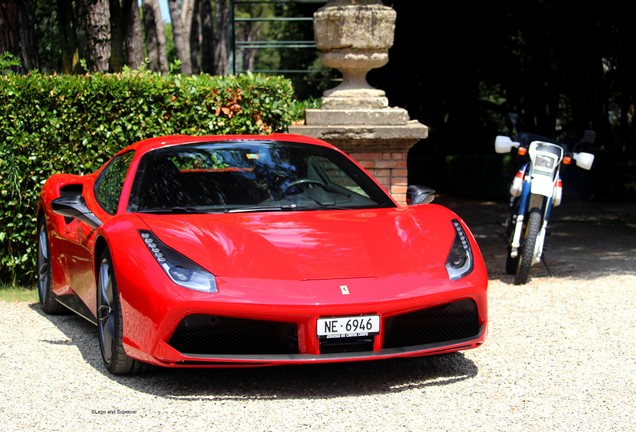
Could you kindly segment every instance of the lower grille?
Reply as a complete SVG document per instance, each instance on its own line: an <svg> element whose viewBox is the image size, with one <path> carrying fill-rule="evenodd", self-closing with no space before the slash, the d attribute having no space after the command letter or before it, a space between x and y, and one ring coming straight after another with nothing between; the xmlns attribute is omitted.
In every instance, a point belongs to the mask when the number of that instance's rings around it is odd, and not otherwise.
<svg viewBox="0 0 636 432"><path fill-rule="evenodd" d="M464 300L389 318L385 322L384 348L392 348L436 343L466 338L475 337L479 334L479 323L477 307L473 300Z"/></svg>
<svg viewBox="0 0 636 432"><path fill-rule="evenodd" d="M243 319L209 315L195 314L184 318L178 326L169 342L171 346L182 353L193 354L227 354L231 355L268 354L298 354L298 337L296 324L290 323Z"/></svg>
<svg viewBox="0 0 636 432"><path fill-rule="evenodd" d="M185 354L196 355L286 355L299 354L298 335L298 326L294 323L255 320L200 314L194 314L183 319L176 329L169 342L172 347ZM382 349L389 349L449 342L464 339L471 339L479 336L480 329L477 305L473 300L469 299L387 318L384 322L384 335ZM373 351L374 340L378 336L363 336L365 337L324 339L319 340L321 354L360 353Z"/></svg>

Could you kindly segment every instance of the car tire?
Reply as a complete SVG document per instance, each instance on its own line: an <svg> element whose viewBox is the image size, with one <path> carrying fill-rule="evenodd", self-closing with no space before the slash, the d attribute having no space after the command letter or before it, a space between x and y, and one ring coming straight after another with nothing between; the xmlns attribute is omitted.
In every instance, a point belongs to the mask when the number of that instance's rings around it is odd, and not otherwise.
<svg viewBox="0 0 636 432"><path fill-rule="evenodd" d="M539 209L534 208L529 212L527 224L525 228L525 233L523 243L520 248L519 260L516 275L515 273L514 285L520 285L528 283L537 237L541 226L541 214Z"/></svg>
<svg viewBox="0 0 636 432"><path fill-rule="evenodd" d="M138 373L143 372L149 369L149 365L129 357L126 353L123 346L123 320L119 294L111 254L107 247L102 253L98 264L97 285L97 304L98 334L101 352L104 365L109 372L116 375Z"/></svg>
<svg viewBox="0 0 636 432"><path fill-rule="evenodd" d="M55 295L52 291L52 273L50 249L50 244L48 236L48 231L44 217L38 218L37 257L37 287L40 306L42 311L47 314L56 315L67 313L68 309L58 302Z"/></svg>

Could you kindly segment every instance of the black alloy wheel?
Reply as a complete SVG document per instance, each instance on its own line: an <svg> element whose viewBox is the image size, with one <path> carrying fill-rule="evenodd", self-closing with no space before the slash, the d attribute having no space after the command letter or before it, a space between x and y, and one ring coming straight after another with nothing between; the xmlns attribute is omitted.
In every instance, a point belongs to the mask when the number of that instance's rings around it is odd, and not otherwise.
<svg viewBox="0 0 636 432"><path fill-rule="evenodd" d="M148 365L131 358L126 354L123 345L123 320L118 290L111 256L107 247L102 253L99 263L97 281L97 310L99 343L104 365L109 372L116 375L142 372L148 369Z"/></svg>
<svg viewBox="0 0 636 432"><path fill-rule="evenodd" d="M56 296L52 291L52 275L50 249L47 226L44 217L40 217L38 221L37 256L37 287L40 306L43 312L54 315L64 313L68 310L56 300Z"/></svg>

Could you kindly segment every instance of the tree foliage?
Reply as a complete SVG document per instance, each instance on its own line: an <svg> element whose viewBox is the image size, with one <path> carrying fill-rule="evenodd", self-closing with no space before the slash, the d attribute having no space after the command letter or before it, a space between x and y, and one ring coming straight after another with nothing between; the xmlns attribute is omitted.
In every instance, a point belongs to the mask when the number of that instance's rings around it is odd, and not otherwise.
<svg viewBox="0 0 636 432"><path fill-rule="evenodd" d="M636 156L636 130L634 126L636 87L634 83L636 31L627 3L591 1L576 7L554 0L497 1L457 5L447 2L430 3L422 13L416 1L398 0L384 3L397 11L396 33L388 65L368 73L369 83L387 93L390 105L406 108L411 116L430 127L429 138L418 143L410 154L409 180L423 182L443 190L446 184L445 173L438 174L441 158L461 154L491 154L494 135L510 132L505 122L507 111L519 113L522 128L568 141L576 140L586 128L597 131L597 161L591 175L598 186L595 196L626 197L633 188ZM168 73L167 64L179 65L179 73L227 75L236 62L237 70L268 70L275 74L292 69L316 70L311 74L288 74L299 97L321 96L331 75L317 60L315 50L268 47L231 51L229 41L230 16L251 19L235 23L234 34L242 40L255 42L312 39L311 28L282 20L269 22L261 19L274 16L308 16L323 4L310 2L233 2L229 0L170 0L170 9L179 26L166 25L162 36L157 0L143 0L139 12L143 19L133 17L129 0L1 0L0 9L2 49L11 51L22 62L11 70L22 74L35 68L45 72L82 73L82 63L90 70L118 71L122 65L135 65L131 22L143 21L144 48L151 70ZM110 58L106 67L92 46L96 40L87 7L109 4L111 28L121 28L121 37L111 33ZM38 46L31 54L9 47L9 41L24 37L24 46ZM35 37L29 37L29 28L35 27Z"/></svg>

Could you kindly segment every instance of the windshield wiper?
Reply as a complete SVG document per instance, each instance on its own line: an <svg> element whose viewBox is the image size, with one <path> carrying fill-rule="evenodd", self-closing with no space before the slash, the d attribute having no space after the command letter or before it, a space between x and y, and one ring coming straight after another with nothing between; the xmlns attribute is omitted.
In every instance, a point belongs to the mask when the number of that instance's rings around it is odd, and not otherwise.
<svg viewBox="0 0 636 432"><path fill-rule="evenodd" d="M211 209L204 209L199 207L177 206L172 207L166 207L146 208L138 211L138 213L168 214L194 214L217 213L222 213L227 211L227 208Z"/></svg>
<svg viewBox="0 0 636 432"><path fill-rule="evenodd" d="M226 213L241 213L248 212L285 211L292 211L297 209L297 204L287 204L285 205L268 205L262 206L244 207L229 209L226 210Z"/></svg>

